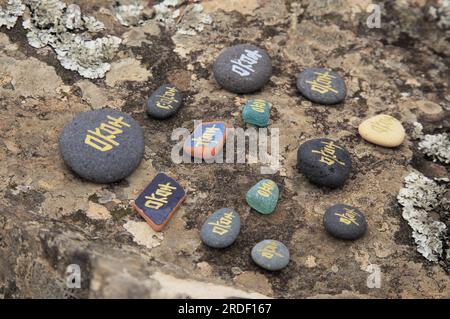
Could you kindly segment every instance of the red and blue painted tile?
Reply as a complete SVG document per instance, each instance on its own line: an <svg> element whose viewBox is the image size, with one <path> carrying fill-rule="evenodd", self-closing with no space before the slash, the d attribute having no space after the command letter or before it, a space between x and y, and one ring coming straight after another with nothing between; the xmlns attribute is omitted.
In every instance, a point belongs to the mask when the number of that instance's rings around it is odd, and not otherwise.
<svg viewBox="0 0 450 319"><path fill-rule="evenodd" d="M227 129L228 125L224 122L218 121L212 122L206 122L199 125L194 129L194 131L186 140L183 147L184 152L196 158L210 159L219 154L222 149L227 136Z"/></svg>

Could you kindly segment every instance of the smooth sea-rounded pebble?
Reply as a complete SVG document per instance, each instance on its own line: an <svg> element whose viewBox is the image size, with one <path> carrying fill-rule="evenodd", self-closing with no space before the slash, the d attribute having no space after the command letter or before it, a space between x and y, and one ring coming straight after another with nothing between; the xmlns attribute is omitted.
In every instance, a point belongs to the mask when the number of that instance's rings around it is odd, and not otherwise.
<svg viewBox="0 0 450 319"><path fill-rule="evenodd" d="M236 93L252 93L262 88L270 79L272 72L272 63L269 56L265 50L250 44L240 44L225 49L220 53L213 66L214 77L220 86L229 91Z"/></svg>
<svg viewBox="0 0 450 319"><path fill-rule="evenodd" d="M371 143L386 147L396 147L400 145L404 141L405 135L405 131L400 121L391 116L383 114L379 114L363 121L359 126L358 131L362 138Z"/></svg>
<svg viewBox="0 0 450 319"><path fill-rule="evenodd" d="M213 248L224 248L230 246L236 239L240 231L240 216L235 210L228 208L221 208L207 218L201 229L200 236L204 244Z"/></svg>
<svg viewBox="0 0 450 319"><path fill-rule="evenodd" d="M65 126L59 138L59 145L60 153L67 166L80 176L93 182L102 183L111 183L122 179L128 176L137 168L143 157L144 151L144 138L142 129L132 117L124 113L110 109L101 109L81 113Z"/></svg>
<svg viewBox="0 0 450 319"><path fill-rule="evenodd" d="M242 114L244 121L250 124L255 125L259 127L265 127L268 125L270 117L270 104L266 101L258 99L254 99L248 101L244 106Z"/></svg>
<svg viewBox="0 0 450 319"><path fill-rule="evenodd" d="M276 183L269 179L263 179L253 186L249 190L246 195L246 200L249 205L254 209L262 214L269 214L273 212L276 207L278 201L279 193L279 189Z"/></svg>
<svg viewBox="0 0 450 319"><path fill-rule="evenodd" d="M146 110L149 115L154 118L159 119L165 119L170 117L174 115L178 110L182 104L183 98L183 93L173 85L169 84L164 84L155 91L152 94L147 101Z"/></svg>
<svg viewBox="0 0 450 319"><path fill-rule="evenodd" d="M352 162L350 154L345 148L333 140L326 138L310 139L299 146L297 154L297 168L302 173L313 183L322 186L333 188L337 188L344 184L349 177L352 165Z"/></svg>
<svg viewBox="0 0 450 319"><path fill-rule="evenodd" d="M297 79L297 87L300 93L308 99L313 102L321 104L336 104L341 102L345 99L347 92L346 85L341 76L334 72L325 68L309 68L300 73Z"/></svg>
<svg viewBox="0 0 450 319"><path fill-rule="evenodd" d="M325 211L323 222L325 228L327 232L338 239L354 240L363 236L367 229L367 223L363 214L357 209L351 206L343 204L336 204Z"/></svg>
<svg viewBox="0 0 450 319"><path fill-rule="evenodd" d="M289 250L284 244L278 241L274 240L263 240L254 246L251 252L251 256L254 262L261 267L267 270L274 271L280 270L284 268L288 265L290 258Z"/></svg>

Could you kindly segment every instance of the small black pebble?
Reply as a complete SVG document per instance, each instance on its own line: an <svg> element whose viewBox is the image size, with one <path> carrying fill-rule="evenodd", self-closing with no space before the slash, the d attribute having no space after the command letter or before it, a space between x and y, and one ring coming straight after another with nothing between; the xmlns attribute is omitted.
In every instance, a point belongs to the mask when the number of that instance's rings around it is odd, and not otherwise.
<svg viewBox="0 0 450 319"><path fill-rule="evenodd" d="M333 140L326 138L310 139L299 146L297 154L297 168L302 173L313 183L318 185L333 188L341 187L349 177L352 165L351 157L348 151Z"/></svg>
<svg viewBox="0 0 450 319"><path fill-rule="evenodd" d="M367 229L367 223L365 217L359 210L351 206L343 204L337 204L328 208L325 212L323 220L324 226L327 232L338 239L353 240L357 239L363 236Z"/></svg>

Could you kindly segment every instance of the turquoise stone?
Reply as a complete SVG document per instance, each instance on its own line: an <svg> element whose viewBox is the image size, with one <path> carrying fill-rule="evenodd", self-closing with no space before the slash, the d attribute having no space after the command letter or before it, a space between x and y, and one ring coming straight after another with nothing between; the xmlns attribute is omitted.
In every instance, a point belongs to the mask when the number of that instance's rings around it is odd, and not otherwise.
<svg viewBox="0 0 450 319"><path fill-rule="evenodd" d="M247 203L255 210L262 214L269 214L273 212L277 204L279 195L279 190L277 184L273 181L269 179L263 179L256 184L247 192L246 199Z"/></svg>
<svg viewBox="0 0 450 319"><path fill-rule="evenodd" d="M252 99L247 102L244 106L242 114L244 121L250 124L255 125L259 127L265 127L268 125L270 117L270 105L267 101L256 99Z"/></svg>

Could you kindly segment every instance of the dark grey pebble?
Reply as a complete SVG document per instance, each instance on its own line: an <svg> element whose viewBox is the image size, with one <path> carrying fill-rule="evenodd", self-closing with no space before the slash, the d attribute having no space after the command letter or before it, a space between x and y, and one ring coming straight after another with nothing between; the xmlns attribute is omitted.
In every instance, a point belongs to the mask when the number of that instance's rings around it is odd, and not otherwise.
<svg viewBox="0 0 450 319"><path fill-rule="evenodd" d="M164 119L168 118L172 116L178 111L182 104L183 100L183 93L173 85L169 84L164 84L155 91L152 94L147 101L146 108L147 113L152 117L158 119Z"/></svg>
<svg viewBox="0 0 450 319"><path fill-rule="evenodd" d="M144 151L144 138L142 130L137 122L130 115L111 109L103 109L85 112L78 115L64 127L59 139L59 145L60 153L66 165L81 177L96 183L109 183L118 181L128 176L137 168L143 157Z"/></svg>
<svg viewBox="0 0 450 319"><path fill-rule="evenodd" d="M336 104L341 102L345 99L347 90L346 89L346 85L341 76L334 72L325 68L309 68L302 72L297 79L297 87L300 93L308 99L316 103L323 104Z"/></svg>
<svg viewBox="0 0 450 319"><path fill-rule="evenodd" d="M240 44L224 49L220 54L214 63L213 68L214 77L220 86L229 91L236 93L252 93L262 88L270 79L272 72L272 63L267 51L250 44Z"/></svg>
<svg viewBox="0 0 450 319"><path fill-rule="evenodd" d="M275 271L280 270L284 268L288 265L290 258L289 250L284 244L278 241L274 240L263 240L254 246L251 252L251 256L254 262L261 267L267 270Z"/></svg>
<svg viewBox="0 0 450 319"><path fill-rule="evenodd" d="M325 228L328 233L335 237L340 239L353 240L357 239L363 236L367 229L367 223L365 218L363 214L357 209L351 206L343 204L336 204L326 210L324 215L323 222Z"/></svg>
<svg viewBox="0 0 450 319"><path fill-rule="evenodd" d="M236 239L240 231L240 217L238 213L234 210L229 208L221 208L207 218L201 229L200 237L203 243L210 247L215 248L224 248L230 246Z"/></svg>
<svg viewBox="0 0 450 319"><path fill-rule="evenodd" d="M351 155L345 148L333 140L326 138L310 139L299 146L297 154L297 168L302 173L313 183L321 186L325 186L331 188L336 188L342 186L349 177L352 165Z"/></svg>

